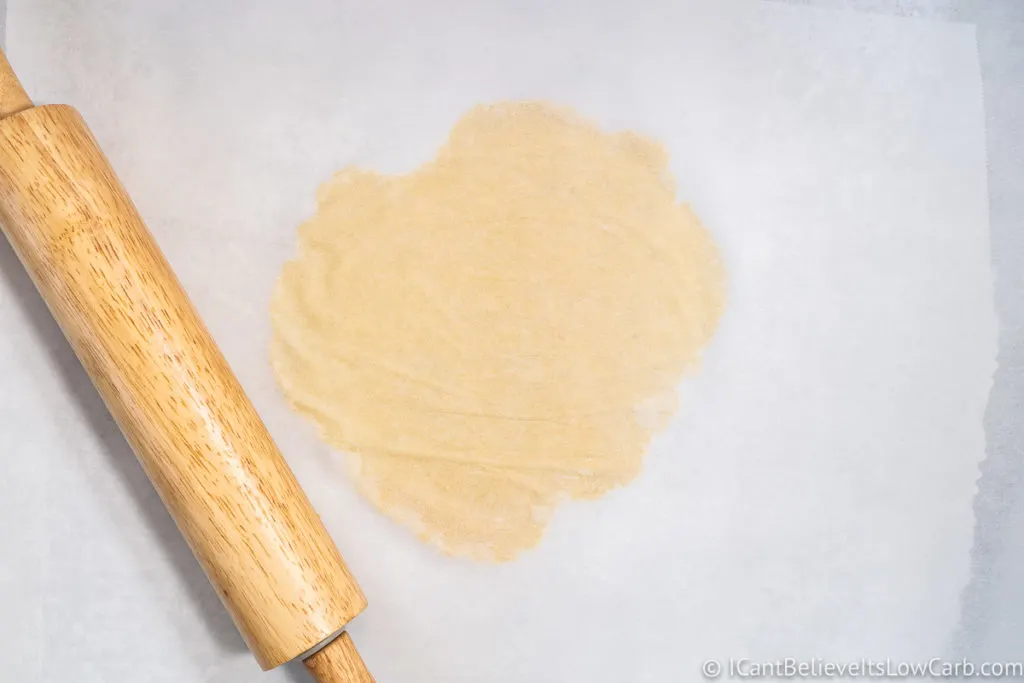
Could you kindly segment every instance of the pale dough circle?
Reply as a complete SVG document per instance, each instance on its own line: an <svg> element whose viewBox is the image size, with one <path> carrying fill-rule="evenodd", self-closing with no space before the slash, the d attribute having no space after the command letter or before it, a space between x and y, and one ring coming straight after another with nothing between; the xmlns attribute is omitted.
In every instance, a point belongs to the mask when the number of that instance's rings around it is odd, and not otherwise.
<svg viewBox="0 0 1024 683"><path fill-rule="evenodd" d="M633 133L606 134L572 112L541 103L519 102L475 107L458 122L436 160L405 176L387 177L353 167L342 171L320 189L318 213L299 228L299 256L284 266L272 298L272 366L289 403L315 422L326 442L350 455L357 488L383 511L449 553L501 562L536 544L556 504L568 498L594 498L636 476L652 434L664 427L675 408L675 387L713 333L723 305L723 272L717 248L688 206L677 203L663 148Z"/></svg>

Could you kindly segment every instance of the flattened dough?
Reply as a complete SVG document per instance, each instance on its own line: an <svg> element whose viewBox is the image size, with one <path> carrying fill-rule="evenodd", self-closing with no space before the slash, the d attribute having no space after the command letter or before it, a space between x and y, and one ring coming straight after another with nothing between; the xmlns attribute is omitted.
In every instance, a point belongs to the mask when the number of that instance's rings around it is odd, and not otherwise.
<svg viewBox="0 0 1024 683"><path fill-rule="evenodd" d="M449 553L502 562L537 544L556 504L569 498L594 498L636 476L652 434L665 426L676 405L675 387L713 333L723 305L723 273L717 249L688 206L677 203L663 148L633 133L606 134L572 112L541 103L519 102L476 107L458 122L436 160L405 176L387 177L354 167L342 171L320 189L318 213L299 229L299 256L285 265L272 298L272 363L281 387L293 407L314 421L326 442L350 454L352 475L361 492L383 511Z"/></svg>

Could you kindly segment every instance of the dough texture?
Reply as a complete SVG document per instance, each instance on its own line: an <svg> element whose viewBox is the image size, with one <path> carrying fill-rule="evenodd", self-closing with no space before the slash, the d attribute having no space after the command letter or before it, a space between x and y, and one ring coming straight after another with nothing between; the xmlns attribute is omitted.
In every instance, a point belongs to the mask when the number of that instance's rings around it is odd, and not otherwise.
<svg viewBox="0 0 1024 683"><path fill-rule="evenodd" d="M328 443L348 454L352 476L360 491L384 512L450 554L503 562L537 543L556 505L568 499L594 498L636 477L652 434L666 425L676 406L675 388L713 333L723 306L723 268L712 240L688 206L677 203L663 148L631 132L608 134L568 110L537 102L511 102L473 108L458 122L435 160L404 176L386 177L360 168L346 168L319 189L317 214L299 228L299 255L283 267L272 300L272 367L292 407L312 420Z"/></svg>

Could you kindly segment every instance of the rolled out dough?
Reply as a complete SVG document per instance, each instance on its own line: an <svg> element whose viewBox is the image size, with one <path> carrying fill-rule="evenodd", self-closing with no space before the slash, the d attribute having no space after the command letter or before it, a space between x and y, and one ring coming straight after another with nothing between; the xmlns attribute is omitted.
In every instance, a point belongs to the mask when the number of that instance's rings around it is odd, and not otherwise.
<svg viewBox="0 0 1024 683"><path fill-rule="evenodd" d="M283 268L272 302L272 362L290 404L315 421L327 443L352 454L352 472L360 490L379 507L449 553L503 561L536 544L556 504L565 498L592 498L633 479L654 431L664 427L675 407L675 386L713 333L723 304L722 268L716 247L689 208L676 202L663 148L633 133L607 134L571 112L540 103L520 102L477 107L463 117L435 161L406 176L385 177L359 169L345 169L320 190L318 214L301 227L299 256Z"/></svg>

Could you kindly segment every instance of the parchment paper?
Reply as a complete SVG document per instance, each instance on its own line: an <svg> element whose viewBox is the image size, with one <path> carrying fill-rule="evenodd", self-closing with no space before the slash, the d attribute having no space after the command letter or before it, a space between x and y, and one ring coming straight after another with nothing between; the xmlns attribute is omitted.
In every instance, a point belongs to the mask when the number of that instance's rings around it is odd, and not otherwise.
<svg viewBox="0 0 1024 683"><path fill-rule="evenodd" d="M350 628L379 681L698 681L704 658L920 658L942 656L955 627L969 568L975 484L985 445L981 422L995 357L980 81L972 27L739 2L479 3L209 2L181 7L113 0L87 7L58 0L10 1L8 54L37 101L70 101L82 110L356 573L372 605ZM573 106L610 128L633 127L666 143L680 189L719 240L730 272L730 306L700 374L683 384L681 414L654 446L639 480L599 502L565 506L539 549L509 566L484 566L444 558L374 512L346 483L338 461L284 405L266 364L268 292L321 181L350 162L400 173L430 158L459 114L479 101L542 97ZM150 681L236 681L259 677L156 498L6 246L0 252L3 391L0 416L11 456L1 484L2 597L14 616L4 627L23 645L10 680L121 681L144 671ZM290 680L286 670L260 680Z"/></svg>

